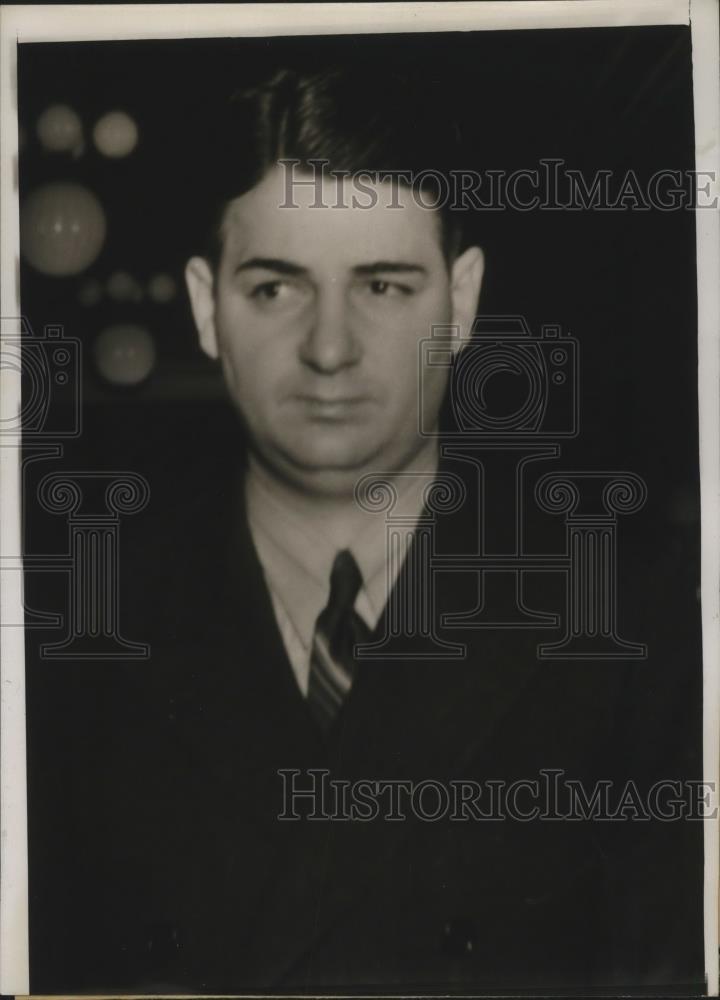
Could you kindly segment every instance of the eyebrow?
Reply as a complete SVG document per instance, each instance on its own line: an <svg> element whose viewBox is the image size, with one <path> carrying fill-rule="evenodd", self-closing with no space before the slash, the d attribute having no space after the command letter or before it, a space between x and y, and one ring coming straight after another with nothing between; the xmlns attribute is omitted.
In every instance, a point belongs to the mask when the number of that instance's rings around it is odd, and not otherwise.
<svg viewBox="0 0 720 1000"><path fill-rule="evenodd" d="M396 273L398 274L411 273L427 274L427 269L422 265L415 263L411 263L379 260L368 264L358 265L353 268L354 273L361 275L368 275L378 273Z"/></svg>
<svg viewBox="0 0 720 1000"><path fill-rule="evenodd" d="M236 273L254 269L263 269L290 276L299 276L308 274L308 269L285 259L253 257L238 265L235 269ZM356 265L352 269L355 274L362 276L366 276L379 273L390 273L403 274L414 273L426 275L428 270L422 265L416 263L378 260L367 264Z"/></svg>
<svg viewBox="0 0 720 1000"><path fill-rule="evenodd" d="M266 258L254 257L238 265L235 269L236 273L248 270L259 269L274 271L281 274L294 275L301 275L307 273L307 269L289 261L277 258Z"/></svg>

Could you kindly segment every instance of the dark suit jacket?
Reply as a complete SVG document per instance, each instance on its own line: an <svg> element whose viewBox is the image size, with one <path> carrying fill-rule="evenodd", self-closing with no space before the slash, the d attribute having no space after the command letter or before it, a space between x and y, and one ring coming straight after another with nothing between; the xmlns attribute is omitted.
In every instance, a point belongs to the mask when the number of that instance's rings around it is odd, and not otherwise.
<svg viewBox="0 0 720 1000"><path fill-rule="evenodd" d="M702 984L702 830L699 822L436 821L283 822L281 769L326 768L335 779L537 780L540 769L560 769L590 789L597 780L634 781L640 789L659 779L701 777L700 670L696 647L687 643L697 624L694 610L672 609L678 620L690 622L687 635L663 624L663 605L636 603L637 625L650 629L648 662L540 662L535 651L541 632L490 630L442 633L469 648L465 660L363 661L334 734L322 738L294 681L239 501L232 484L207 480L190 492L172 491L174 508L157 501L122 564L124 627L129 637L151 642L149 661L48 663L28 652L30 815L31 958L32 992L117 990L145 992L335 991L464 992L688 991ZM472 494L463 511L437 520L437 550L460 553L477 544L477 496ZM435 614L473 608L479 596L475 574L443 575Z"/></svg>

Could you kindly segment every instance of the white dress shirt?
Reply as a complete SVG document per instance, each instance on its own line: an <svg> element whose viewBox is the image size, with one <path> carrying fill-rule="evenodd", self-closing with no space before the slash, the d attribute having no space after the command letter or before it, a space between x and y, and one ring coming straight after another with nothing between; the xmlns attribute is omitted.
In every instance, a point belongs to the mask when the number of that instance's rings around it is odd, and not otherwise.
<svg viewBox="0 0 720 1000"><path fill-rule="evenodd" d="M437 467L437 451L433 450L431 458L424 458L425 471L416 470L397 478L394 484L399 496L391 515L402 520L392 528L401 538L399 559L388 565L385 512L369 512L354 504L348 508L347 528L350 542L338 546L323 528L322 518L305 515L286 490L273 489L273 482L267 474L260 475L251 462L246 479L246 498L249 527L271 597L277 622L297 683L303 695L307 695L312 644L316 620L329 598L331 568L338 551L343 548L350 548L362 575L363 583L355 603L355 610L372 630L376 627L403 561L423 508L424 491L434 477Z"/></svg>

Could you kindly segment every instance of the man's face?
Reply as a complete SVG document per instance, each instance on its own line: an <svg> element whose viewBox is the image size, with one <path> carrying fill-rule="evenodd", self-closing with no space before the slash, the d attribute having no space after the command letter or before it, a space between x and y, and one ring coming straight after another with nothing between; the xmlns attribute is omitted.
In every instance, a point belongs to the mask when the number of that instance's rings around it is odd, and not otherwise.
<svg viewBox="0 0 720 1000"><path fill-rule="evenodd" d="M482 254L474 247L455 261L451 274L443 257L438 214L416 205L407 189L394 192L396 208L387 208L393 194L388 182L376 185L377 203L373 208L350 207L351 191L338 200L335 179L324 180L323 207L312 208L316 194L311 186L297 186L292 194L297 207L280 207L286 199L285 177L279 166L227 208L223 252L215 275L199 257L188 263L188 283L203 349L221 360L228 389L246 424L254 452L272 472L306 491L328 494L349 493L362 473L402 471L427 441L420 434L419 406L422 381L423 428L434 427L447 384L448 370L430 366L419 375L419 342L430 335L433 324L457 322L465 335L474 315L482 272Z"/></svg>

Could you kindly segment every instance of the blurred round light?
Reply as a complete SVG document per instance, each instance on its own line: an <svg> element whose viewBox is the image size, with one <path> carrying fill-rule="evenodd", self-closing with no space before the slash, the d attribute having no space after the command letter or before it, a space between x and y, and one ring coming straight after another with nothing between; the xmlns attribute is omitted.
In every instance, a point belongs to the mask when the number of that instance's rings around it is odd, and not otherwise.
<svg viewBox="0 0 720 1000"><path fill-rule="evenodd" d="M128 324L110 326L101 332L94 344L94 354L97 368L103 378L116 385L128 386L137 385L148 377L155 365L156 357L156 348L151 334L144 327Z"/></svg>
<svg viewBox="0 0 720 1000"><path fill-rule="evenodd" d="M43 147L49 152L70 152L82 147L82 124L78 115L71 107L61 104L50 106L39 116L36 129L38 138Z"/></svg>
<svg viewBox="0 0 720 1000"><path fill-rule="evenodd" d="M142 300L143 294L140 284L133 276L126 272L122 271L117 271L112 274L108 280L106 288L109 297L118 302L137 302Z"/></svg>
<svg viewBox="0 0 720 1000"><path fill-rule="evenodd" d="M26 200L21 211L21 251L26 260L41 273L54 276L76 275L86 269L98 256L106 237L106 217L100 201L90 190L78 184L58 182L49 184L35 190Z"/></svg>
<svg viewBox="0 0 720 1000"><path fill-rule="evenodd" d="M151 300L159 304L165 304L170 302L175 296L177 292L177 288L175 280L169 274L163 273L153 275L148 284L148 294Z"/></svg>
<svg viewBox="0 0 720 1000"><path fill-rule="evenodd" d="M86 307L92 307L98 304L101 300L103 296L103 291L102 286L98 280L94 279L87 279L81 286L78 292L78 300L80 304Z"/></svg>
<svg viewBox="0 0 720 1000"><path fill-rule="evenodd" d="M124 157L133 151L138 141L138 130L135 121L126 113L122 111L112 111L102 116L96 124L93 133L94 142L99 152L108 157L115 158Z"/></svg>

